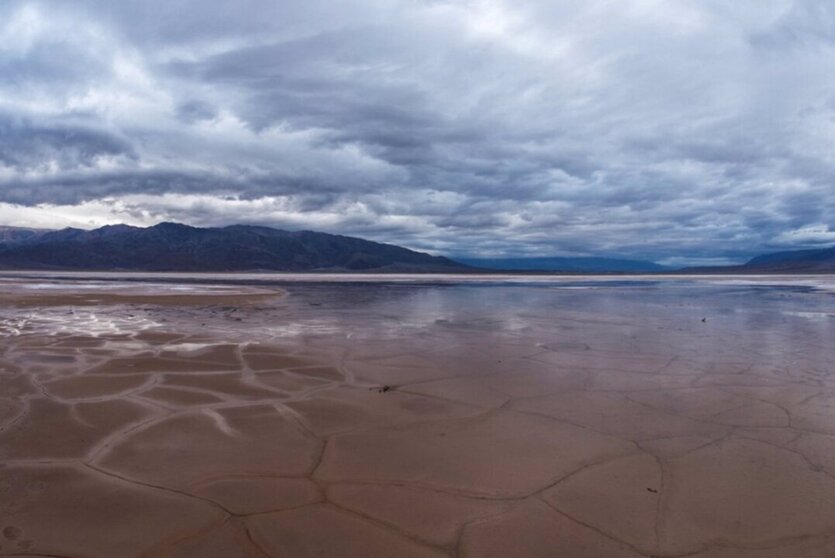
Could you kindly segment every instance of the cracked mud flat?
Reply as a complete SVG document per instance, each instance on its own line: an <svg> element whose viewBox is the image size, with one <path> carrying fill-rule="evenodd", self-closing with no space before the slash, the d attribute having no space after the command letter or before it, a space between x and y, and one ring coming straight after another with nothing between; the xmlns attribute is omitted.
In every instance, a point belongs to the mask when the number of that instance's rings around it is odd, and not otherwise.
<svg viewBox="0 0 835 558"><path fill-rule="evenodd" d="M67 557L480 557L615 558L619 557L776 558L835 556L835 303L829 278L748 280L688 279L478 281L407 279L339 283L259 278L260 284L212 284L110 281L5 275L0 286L0 555Z"/></svg>

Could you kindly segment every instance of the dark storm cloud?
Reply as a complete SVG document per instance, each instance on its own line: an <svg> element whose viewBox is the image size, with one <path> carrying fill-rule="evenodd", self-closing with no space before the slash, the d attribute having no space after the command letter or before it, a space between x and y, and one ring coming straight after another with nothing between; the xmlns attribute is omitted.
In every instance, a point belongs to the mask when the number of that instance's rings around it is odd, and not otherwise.
<svg viewBox="0 0 835 558"><path fill-rule="evenodd" d="M818 245L835 236L835 163L830 155L835 135L835 78L828 67L835 51L835 11L828 2L811 0L675 1L645 0L518 3L500 0L299 2L174 0L167 2L14 0L0 5L0 201L0 215L34 216L39 204L49 204L50 215L93 214L85 224L123 219L142 224L168 218L203 225L244 222L354 234L452 254L606 254L668 259L742 258L769 247Z"/></svg>
<svg viewBox="0 0 835 558"><path fill-rule="evenodd" d="M12 114L0 112L0 164L23 171L41 168L45 166L65 170L91 166L99 158L120 156L131 158L135 157L131 144L123 137L106 130L65 119L31 119Z"/></svg>
<svg viewBox="0 0 835 558"><path fill-rule="evenodd" d="M217 117L218 114L216 108L211 104L198 100L187 100L178 104L176 108L176 113L179 119L185 123L191 124L203 120L211 120Z"/></svg>
<svg viewBox="0 0 835 558"><path fill-rule="evenodd" d="M825 43L835 43L835 7L829 2L818 0L796 0L788 6L772 27L760 33L755 34L752 38L754 42L768 47L781 48L788 46L796 46L800 47L820 42Z"/></svg>

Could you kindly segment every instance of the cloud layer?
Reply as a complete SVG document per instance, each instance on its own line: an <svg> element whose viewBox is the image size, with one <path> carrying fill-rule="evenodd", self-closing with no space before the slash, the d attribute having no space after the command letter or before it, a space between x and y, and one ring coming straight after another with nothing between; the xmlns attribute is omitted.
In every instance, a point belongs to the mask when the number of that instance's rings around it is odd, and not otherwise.
<svg viewBox="0 0 835 558"><path fill-rule="evenodd" d="M80 0L74 2L10 0L0 5L0 204L3 224L52 226L176 220L202 226L240 222L340 232L452 255L622 255L676 263L737 260L762 251L832 243L835 238L835 77L835 8L825 0L591 0L584 2L473 0L350 0L343 2Z"/></svg>

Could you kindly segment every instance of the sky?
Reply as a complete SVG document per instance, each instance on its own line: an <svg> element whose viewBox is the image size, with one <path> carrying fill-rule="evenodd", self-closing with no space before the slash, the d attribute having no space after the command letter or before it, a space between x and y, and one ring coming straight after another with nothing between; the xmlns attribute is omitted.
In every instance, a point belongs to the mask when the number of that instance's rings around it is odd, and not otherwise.
<svg viewBox="0 0 835 558"><path fill-rule="evenodd" d="M737 262L762 252L835 245L835 4L829 0L281 0L44 0L0 2L0 225L91 228L116 222L144 226L167 220L205 227L242 223L347 234L450 256L611 256L649 259L673 265Z"/></svg>

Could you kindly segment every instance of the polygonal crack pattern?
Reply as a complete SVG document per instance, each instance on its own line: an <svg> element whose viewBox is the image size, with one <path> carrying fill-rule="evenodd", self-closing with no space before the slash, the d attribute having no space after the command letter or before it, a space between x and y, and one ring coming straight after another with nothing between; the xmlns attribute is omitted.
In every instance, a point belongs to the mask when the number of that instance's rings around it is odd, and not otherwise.
<svg viewBox="0 0 835 558"><path fill-rule="evenodd" d="M835 385L831 373L835 341L806 323L803 337L782 322L748 330L732 319L694 320L683 328L675 309L657 307L640 317L576 310L553 314L532 306L514 313L512 326L496 325L477 306L457 308L455 318L392 326L392 302L354 312L333 310L333 323L321 316L329 308L281 298L210 301L156 304L147 292L139 303L125 297L79 308L53 291L48 306L21 305L0 311L12 334L3 337L0 349L0 555L71 557L277 557L281 556L554 557L822 558L835 555Z"/></svg>

